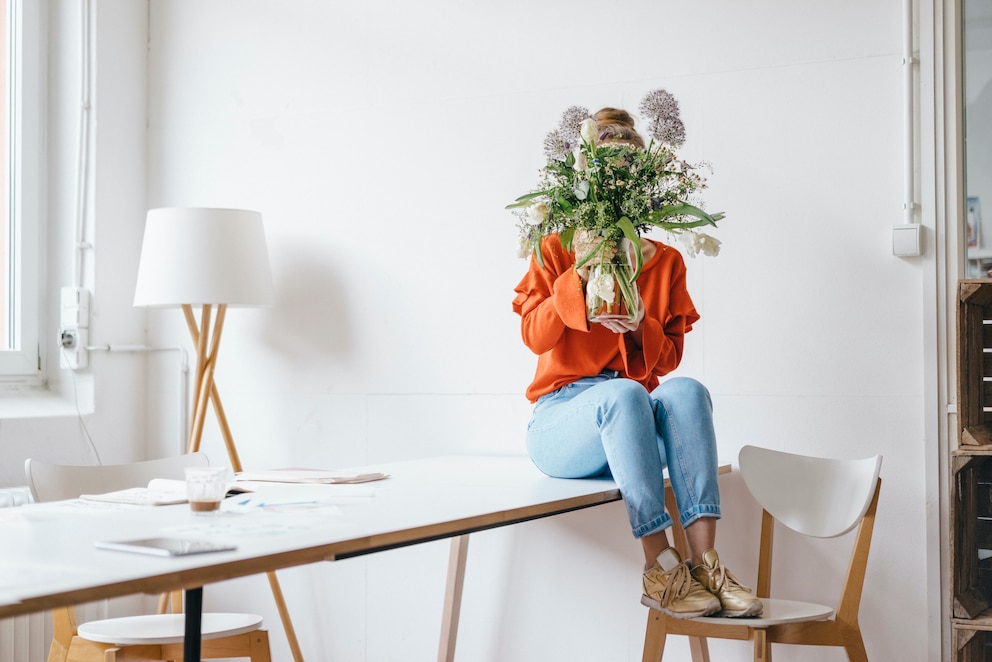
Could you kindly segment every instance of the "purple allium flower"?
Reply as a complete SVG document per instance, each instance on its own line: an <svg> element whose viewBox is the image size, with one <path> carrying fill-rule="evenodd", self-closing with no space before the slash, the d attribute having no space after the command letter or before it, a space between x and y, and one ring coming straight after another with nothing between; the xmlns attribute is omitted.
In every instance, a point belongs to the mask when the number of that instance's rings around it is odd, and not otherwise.
<svg viewBox="0 0 992 662"><path fill-rule="evenodd" d="M571 148L564 139L559 130L550 131L545 137L544 142L544 150L546 157L550 160L564 161L569 153L571 152Z"/></svg>
<svg viewBox="0 0 992 662"><path fill-rule="evenodd" d="M575 147L580 144L580 126L583 121L590 118L591 114L587 108L579 106L571 106L564 111L561 117L558 130L567 145L570 149Z"/></svg>
<svg viewBox="0 0 992 662"><path fill-rule="evenodd" d="M680 116L680 111L678 102L672 94L663 89L659 89L648 93L641 102L639 109L642 116L648 120L648 132L657 141L670 144L675 147L681 146L685 140L685 128Z"/></svg>

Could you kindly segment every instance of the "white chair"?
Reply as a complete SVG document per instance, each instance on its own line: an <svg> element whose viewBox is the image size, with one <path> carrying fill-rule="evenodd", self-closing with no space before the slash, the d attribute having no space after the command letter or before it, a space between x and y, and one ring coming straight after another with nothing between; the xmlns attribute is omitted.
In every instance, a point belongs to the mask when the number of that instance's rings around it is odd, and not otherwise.
<svg viewBox="0 0 992 662"><path fill-rule="evenodd" d="M771 660L771 643L843 647L852 662L868 662L858 620L858 613L881 482L879 475L881 456L855 460L836 460L792 454L746 445L739 453L739 466L747 488L763 508L756 593L765 608L760 618L725 618L717 616L678 620L651 608L649 615L642 662L659 662L662 658L667 634L681 634L693 637L752 640L755 661ZM835 582L842 587L836 612L829 606L770 597L774 525L776 520L799 534L816 538L833 538L857 529L846 578ZM808 579L827 580L810 573Z"/></svg>
<svg viewBox="0 0 992 662"><path fill-rule="evenodd" d="M127 660L181 660L183 656L184 616L181 612L181 590L172 593L173 613L166 613L100 620L77 625L74 607L53 609L54 634L47 662L119 662ZM122 465L86 466L59 465L28 458L25 464L25 474L35 501L49 501L75 498L84 493L100 493L147 485L152 478L183 479L186 466L205 466L210 463L202 452ZM202 659L247 657L253 662L272 662L267 631L261 629L262 617L254 614L222 613L203 613L202 618ZM159 611L165 611L167 599L162 599Z"/></svg>

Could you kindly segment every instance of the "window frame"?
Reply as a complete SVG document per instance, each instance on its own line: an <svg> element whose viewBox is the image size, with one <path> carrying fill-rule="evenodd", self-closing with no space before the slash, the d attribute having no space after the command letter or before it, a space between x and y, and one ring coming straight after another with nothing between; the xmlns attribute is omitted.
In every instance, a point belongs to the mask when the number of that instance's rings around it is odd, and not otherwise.
<svg viewBox="0 0 992 662"><path fill-rule="evenodd" d="M41 269L40 232L43 218L42 187L45 158L44 127L47 115L44 92L46 88L46 42L43 28L46 2L8 0L8 68L7 101L9 118L8 135L8 236L4 238L9 247L8 276L10 284L10 299L8 303L9 337L3 344L12 348L0 350L0 384L29 386L43 384L45 355L41 341Z"/></svg>

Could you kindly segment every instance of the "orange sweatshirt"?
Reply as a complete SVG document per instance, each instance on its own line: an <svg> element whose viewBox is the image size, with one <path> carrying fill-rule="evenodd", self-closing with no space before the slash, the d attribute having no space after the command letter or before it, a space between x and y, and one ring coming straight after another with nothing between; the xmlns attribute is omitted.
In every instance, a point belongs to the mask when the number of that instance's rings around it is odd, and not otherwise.
<svg viewBox="0 0 992 662"><path fill-rule="evenodd" d="M533 403L540 397L582 377L596 375L605 370L613 370L642 384L650 391L659 384L659 377L676 369L682 357L684 335L699 318L686 288L685 267L681 254L673 248L657 242L655 255L644 266L636 283L644 304L643 345L639 348L623 334L617 334L598 324L589 324L586 317L585 300L580 279L574 269L574 255L564 250L557 236L552 235L542 241L543 268L532 255L528 272L515 289L514 311L520 315L523 342L538 356L536 374L525 395Z"/></svg>

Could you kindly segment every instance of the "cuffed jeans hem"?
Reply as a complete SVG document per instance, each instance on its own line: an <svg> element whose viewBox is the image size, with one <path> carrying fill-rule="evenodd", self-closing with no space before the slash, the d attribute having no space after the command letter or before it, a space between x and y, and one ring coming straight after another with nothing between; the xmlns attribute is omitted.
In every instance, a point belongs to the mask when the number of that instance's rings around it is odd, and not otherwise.
<svg viewBox="0 0 992 662"><path fill-rule="evenodd" d="M648 535L665 531L672 526L673 522L670 516L666 512L659 517L655 518L648 523L635 528L632 532L635 539L638 539Z"/></svg>
<svg viewBox="0 0 992 662"><path fill-rule="evenodd" d="M719 505L698 505L680 514L680 520L684 528L691 524L701 517L712 517L717 519L721 519L721 510Z"/></svg>

